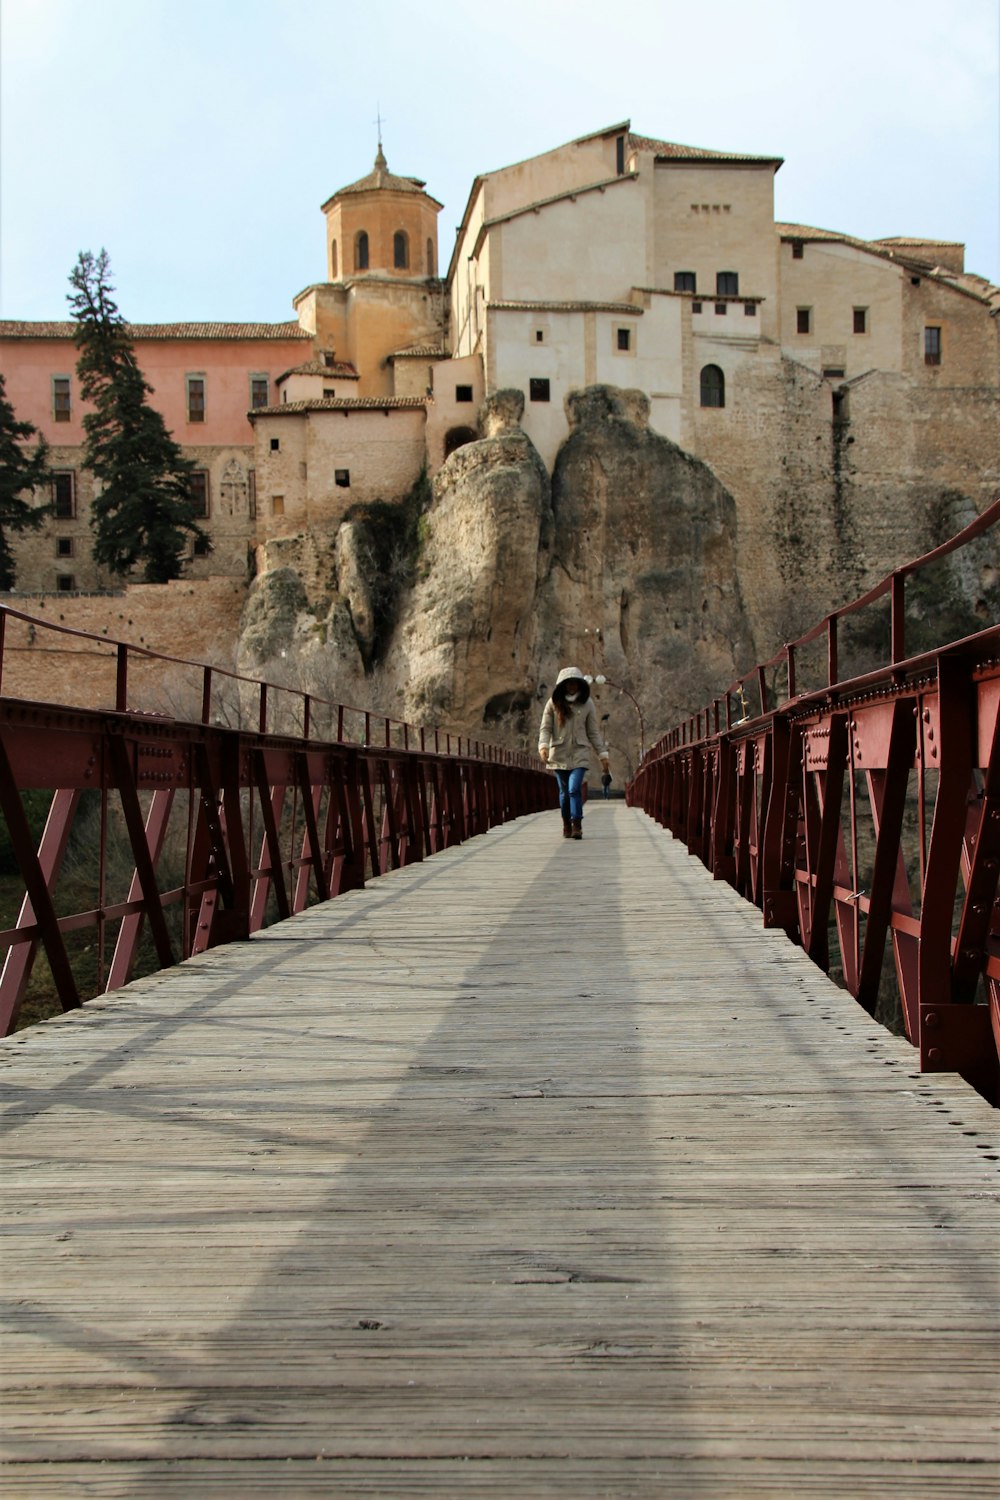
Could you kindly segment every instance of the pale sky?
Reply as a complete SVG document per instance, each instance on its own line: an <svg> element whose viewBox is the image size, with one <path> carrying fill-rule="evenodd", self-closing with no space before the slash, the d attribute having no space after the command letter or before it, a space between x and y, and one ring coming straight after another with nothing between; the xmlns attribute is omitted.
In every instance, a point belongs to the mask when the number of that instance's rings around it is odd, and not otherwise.
<svg viewBox="0 0 1000 1500"><path fill-rule="evenodd" d="M446 267L473 177L629 117L637 133L702 147L785 157L776 180L776 217L869 238L900 235L965 241L967 268L1000 282L1000 129L997 0L756 0L634 0L616 6L604 0L428 0L423 6L387 0L0 0L0 318L65 319L67 278L80 249L109 250L120 309L130 321L279 321L293 316L291 297L325 275L324 228L319 206L332 192L371 170L379 108L390 171L421 178L440 202L440 263Z"/></svg>

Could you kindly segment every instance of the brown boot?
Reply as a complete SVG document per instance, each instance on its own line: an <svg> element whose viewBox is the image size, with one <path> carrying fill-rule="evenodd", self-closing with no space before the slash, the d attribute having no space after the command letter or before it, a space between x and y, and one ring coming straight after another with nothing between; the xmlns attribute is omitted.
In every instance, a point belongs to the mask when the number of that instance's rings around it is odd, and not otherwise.
<svg viewBox="0 0 1000 1500"><path fill-rule="evenodd" d="M562 824L562 833L563 837L569 839L572 835L572 825L569 819L564 818Z"/></svg>
<svg viewBox="0 0 1000 1500"><path fill-rule="evenodd" d="M572 828L571 837L576 840L582 839L582 824L581 820L572 820Z"/></svg>

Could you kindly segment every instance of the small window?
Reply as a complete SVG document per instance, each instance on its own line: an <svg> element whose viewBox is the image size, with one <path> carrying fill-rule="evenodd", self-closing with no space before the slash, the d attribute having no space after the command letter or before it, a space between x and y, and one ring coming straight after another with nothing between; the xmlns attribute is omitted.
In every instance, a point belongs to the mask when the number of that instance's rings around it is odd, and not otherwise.
<svg viewBox="0 0 1000 1500"><path fill-rule="evenodd" d="M336 390L333 388L323 388L323 399L336 399Z"/></svg>
<svg viewBox="0 0 1000 1500"><path fill-rule="evenodd" d="M266 407L269 403L269 381L267 375L253 375L251 379L251 409L258 409Z"/></svg>
<svg viewBox="0 0 1000 1500"><path fill-rule="evenodd" d="M854 334L864 334L868 332L868 309L864 307L855 307L853 310L853 330Z"/></svg>
<svg viewBox="0 0 1000 1500"><path fill-rule="evenodd" d="M694 301L692 304L692 314L700 314L703 309L703 304L699 301Z"/></svg>
<svg viewBox="0 0 1000 1500"><path fill-rule="evenodd" d="M270 452L276 452L280 450L280 439L276 437L272 437L270 440Z"/></svg>
<svg viewBox="0 0 1000 1500"><path fill-rule="evenodd" d="M697 289L696 284L696 273L692 271L679 271L674 273L674 288L675 292L680 292L695 293Z"/></svg>
<svg viewBox="0 0 1000 1500"><path fill-rule="evenodd" d="M58 537L56 540L56 557L72 557L74 554L74 539L71 537Z"/></svg>
<svg viewBox="0 0 1000 1500"><path fill-rule="evenodd" d="M76 589L75 577L72 575L57 575L57 590L60 592L74 592Z"/></svg>
<svg viewBox="0 0 1000 1500"><path fill-rule="evenodd" d="M546 378L531 378L529 384L529 394L531 402L550 402L550 381Z"/></svg>
<svg viewBox="0 0 1000 1500"><path fill-rule="evenodd" d="M619 327L616 331L616 347L619 352L629 352L631 348L631 329Z"/></svg>
<svg viewBox="0 0 1000 1500"><path fill-rule="evenodd" d="M804 259L804 245L802 241L798 240L792 242L792 258L799 260Z"/></svg>
<svg viewBox="0 0 1000 1500"><path fill-rule="evenodd" d="M755 303L748 302L744 304L744 314L748 317L755 317L757 313L757 304Z"/></svg>
<svg viewBox="0 0 1000 1500"><path fill-rule="evenodd" d="M193 556L205 556L209 554L211 549L211 545L208 537L202 535L194 537L193 550Z"/></svg>
<svg viewBox="0 0 1000 1500"><path fill-rule="evenodd" d="M473 387L470 385L457 385L455 389L455 400L459 403L471 403L473 400Z"/></svg>
<svg viewBox="0 0 1000 1500"><path fill-rule="evenodd" d="M54 471L52 477L52 493L55 518L61 520L76 518L76 498L75 471Z"/></svg>
<svg viewBox="0 0 1000 1500"><path fill-rule="evenodd" d="M206 402L205 397L205 381L203 377L197 376L188 376L186 381L187 391L187 411L188 421L192 423L203 423L205 419Z"/></svg>
<svg viewBox="0 0 1000 1500"><path fill-rule="evenodd" d="M616 172L619 176L624 174L625 168L625 138L623 134L616 137Z"/></svg>
<svg viewBox="0 0 1000 1500"><path fill-rule="evenodd" d="M359 271L367 270L369 265L369 240L367 232L362 230L358 233L355 243L355 269Z"/></svg>
<svg viewBox="0 0 1000 1500"><path fill-rule="evenodd" d="M739 296L739 280L738 273L730 271L717 272L717 282L716 291L718 296Z"/></svg>
<svg viewBox="0 0 1000 1500"><path fill-rule="evenodd" d="M534 332L534 340L536 344L544 343L544 329L536 329Z"/></svg>
<svg viewBox="0 0 1000 1500"><path fill-rule="evenodd" d="M809 334L811 331L811 308L799 307L796 311L796 330L798 334Z"/></svg>
<svg viewBox="0 0 1000 1500"><path fill-rule="evenodd" d="M271 500L271 510L273 516L284 515L284 495L272 495Z"/></svg>
<svg viewBox="0 0 1000 1500"><path fill-rule="evenodd" d="M350 473L348 469L335 469L335 486L343 488L350 488Z"/></svg>
<svg viewBox="0 0 1000 1500"><path fill-rule="evenodd" d="M331 267L331 279L336 280L338 276L338 251L337 242L335 239L331 241L330 261Z"/></svg>
<svg viewBox="0 0 1000 1500"><path fill-rule="evenodd" d="M71 392L70 377L52 377L52 384L53 419L57 422L69 422L71 418Z"/></svg>
<svg viewBox="0 0 1000 1500"><path fill-rule="evenodd" d="M428 237L426 243L426 263L428 276L435 276L435 271L434 245L432 239Z"/></svg>
<svg viewBox="0 0 1000 1500"><path fill-rule="evenodd" d="M940 326L926 326L924 332L924 363L929 366L939 366L941 362L942 347Z"/></svg>
<svg viewBox="0 0 1000 1500"><path fill-rule="evenodd" d="M322 357L324 366L329 369L335 368L335 351L324 351Z"/></svg>
<svg viewBox="0 0 1000 1500"><path fill-rule="evenodd" d="M396 231L393 238L393 260L395 269L407 269L409 265L409 256L408 235L403 231Z"/></svg>
<svg viewBox="0 0 1000 1500"><path fill-rule="evenodd" d="M840 367L824 367L822 371L823 377L827 379L843 379L845 376L845 369Z"/></svg>
<svg viewBox="0 0 1000 1500"><path fill-rule="evenodd" d="M723 302L715 304L715 315L726 316L727 314L727 304Z"/></svg>
<svg viewBox="0 0 1000 1500"><path fill-rule="evenodd" d="M256 476L255 469L248 470L248 499L249 519L256 519Z"/></svg>
<svg viewBox="0 0 1000 1500"><path fill-rule="evenodd" d="M209 476L206 470L196 470L191 474L189 482L189 496L192 503L194 518L207 518L209 514Z"/></svg>
<svg viewBox="0 0 1000 1500"><path fill-rule="evenodd" d="M701 406L707 408L725 408L725 383L723 371L717 365L707 365L701 370L700 385Z"/></svg>

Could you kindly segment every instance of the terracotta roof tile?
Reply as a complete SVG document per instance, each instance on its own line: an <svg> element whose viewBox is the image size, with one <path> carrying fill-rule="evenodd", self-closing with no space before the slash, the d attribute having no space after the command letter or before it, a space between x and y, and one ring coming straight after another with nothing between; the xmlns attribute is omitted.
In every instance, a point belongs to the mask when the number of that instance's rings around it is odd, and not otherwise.
<svg viewBox="0 0 1000 1500"><path fill-rule="evenodd" d="M603 302L579 300L571 301L523 301L501 300L487 303L488 309L527 311L533 310L562 312L591 311L617 312L639 316L643 315L644 308L630 302Z"/></svg>
<svg viewBox="0 0 1000 1500"><path fill-rule="evenodd" d="M406 348L394 351L387 356L388 359L413 358L425 358L448 359L449 351L441 346L423 345L415 345Z"/></svg>
<svg viewBox="0 0 1000 1500"><path fill-rule="evenodd" d="M277 324L269 323L243 323L203 322L156 324L125 324L127 335L134 341L203 340L273 341L308 340L312 337L295 321ZM73 321L44 321L0 320L0 337L39 339L74 339L77 324Z"/></svg>
<svg viewBox="0 0 1000 1500"><path fill-rule="evenodd" d="M659 140L630 133L628 139L631 147L644 151L650 151L660 158L750 162L765 164L781 163L783 158L775 156L764 156L732 152L724 152Z"/></svg>
<svg viewBox="0 0 1000 1500"><path fill-rule="evenodd" d="M355 367L350 362L336 362L331 366L324 362L314 360L291 368L283 372L276 378L276 383L280 383L292 374L309 375L321 375L328 378L341 379L360 379Z"/></svg>
<svg viewBox="0 0 1000 1500"><path fill-rule="evenodd" d="M365 398L336 398L300 400L252 410L247 413L251 421L259 417L299 414L309 411L419 409L426 407L426 399L419 397L391 397L381 398L369 397Z"/></svg>

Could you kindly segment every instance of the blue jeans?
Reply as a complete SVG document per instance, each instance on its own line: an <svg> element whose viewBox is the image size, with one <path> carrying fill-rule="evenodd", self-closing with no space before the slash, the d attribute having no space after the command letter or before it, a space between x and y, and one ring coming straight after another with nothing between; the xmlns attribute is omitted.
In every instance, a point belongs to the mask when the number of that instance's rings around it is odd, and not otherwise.
<svg viewBox="0 0 1000 1500"><path fill-rule="evenodd" d="M560 807L563 818L573 821L582 821L583 812L582 787L586 774L586 768L577 767L570 770L555 770L555 775L558 783Z"/></svg>

